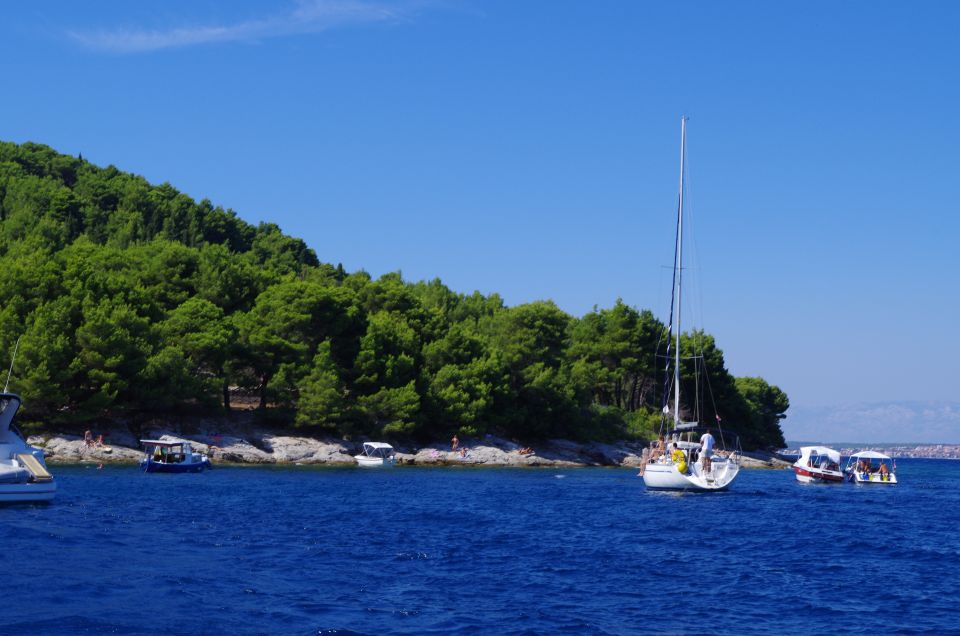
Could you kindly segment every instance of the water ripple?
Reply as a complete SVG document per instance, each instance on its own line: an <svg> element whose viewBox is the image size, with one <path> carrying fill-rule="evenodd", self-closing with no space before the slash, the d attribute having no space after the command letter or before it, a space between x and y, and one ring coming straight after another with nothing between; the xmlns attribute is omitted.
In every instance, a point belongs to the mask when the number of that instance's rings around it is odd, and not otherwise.
<svg viewBox="0 0 960 636"><path fill-rule="evenodd" d="M908 460L898 462L903 482L896 487L802 486L788 472L746 471L730 492L704 495L645 492L633 471L609 469L541 470L321 469L229 468L201 475L145 475L131 468L59 468L60 494L53 505L0 507L0 537L10 554L1 633L58 634L377 634L681 634L827 632L856 619L857 630L869 633L948 633L955 629L954 593L960 577L951 565L960 554L960 463Z"/></svg>

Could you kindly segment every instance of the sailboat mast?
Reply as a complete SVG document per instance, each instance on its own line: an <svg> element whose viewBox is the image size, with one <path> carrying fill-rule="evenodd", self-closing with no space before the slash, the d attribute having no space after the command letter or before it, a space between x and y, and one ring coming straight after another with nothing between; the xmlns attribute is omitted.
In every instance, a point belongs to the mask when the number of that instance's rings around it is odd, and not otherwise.
<svg viewBox="0 0 960 636"><path fill-rule="evenodd" d="M676 335L674 378L674 408L673 417L675 424L680 423L680 344L681 323L682 255L683 211L684 189L685 149L685 124L687 119L684 115L681 119L680 179L676 247L676 258L674 272L674 277L676 300L676 327L675 331Z"/></svg>

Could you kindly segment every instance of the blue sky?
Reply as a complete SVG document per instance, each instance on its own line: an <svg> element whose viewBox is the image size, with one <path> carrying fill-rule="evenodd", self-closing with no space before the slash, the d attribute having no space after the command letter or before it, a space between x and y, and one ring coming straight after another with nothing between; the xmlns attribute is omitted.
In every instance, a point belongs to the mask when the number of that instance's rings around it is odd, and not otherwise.
<svg viewBox="0 0 960 636"><path fill-rule="evenodd" d="M690 294L703 327L716 336L734 374L762 376L785 389L796 405L828 405L852 401L956 399L960 352L957 340L960 140L956 3L814 2L438 1L108 2L86 3L41 1L5 6L0 24L0 60L4 90L0 105L0 140L36 142L136 173L231 209L250 222L271 221L308 242L323 260L378 274L399 269L410 280L439 277L456 291L500 292L510 305L548 297L574 315L623 301L665 315L677 181L680 115L689 115L690 188L700 291Z"/></svg>

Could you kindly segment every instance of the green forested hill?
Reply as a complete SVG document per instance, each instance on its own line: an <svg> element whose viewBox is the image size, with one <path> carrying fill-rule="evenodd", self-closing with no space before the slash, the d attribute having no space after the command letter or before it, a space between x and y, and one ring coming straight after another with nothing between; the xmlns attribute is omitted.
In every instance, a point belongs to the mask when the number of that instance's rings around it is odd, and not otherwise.
<svg viewBox="0 0 960 636"><path fill-rule="evenodd" d="M517 438L566 437L580 439L647 438L659 425L663 370L656 371L656 350L665 337L665 327L650 313L619 304L575 319L547 301L506 308L498 295L457 294L438 281L411 283L392 273L377 279L320 262L313 250L270 223L253 226L206 200L197 203L168 184L153 186L140 177L57 153L44 145L0 143L0 352L12 352L17 338L22 339L11 389L24 394L29 419L61 425L105 415L230 408L228 386L256 391L265 416L317 432L421 437L492 432ZM726 369L722 352L708 334L684 334L704 352L708 383L691 360L683 371L688 396L711 394L725 426L739 431L747 447L783 445L779 422L788 406L787 395L759 378L733 378ZM712 405L701 416L712 421Z"/></svg>

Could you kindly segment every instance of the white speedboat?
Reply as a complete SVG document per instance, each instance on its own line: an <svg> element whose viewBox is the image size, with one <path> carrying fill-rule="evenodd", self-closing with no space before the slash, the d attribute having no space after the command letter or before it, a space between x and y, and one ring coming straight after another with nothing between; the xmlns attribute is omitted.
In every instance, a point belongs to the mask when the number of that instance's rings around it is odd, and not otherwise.
<svg viewBox="0 0 960 636"><path fill-rule="evenodd" d="M698 426L697 422L683 422L680 416L681 362L680 342L681 326L681 302L683 262L684 186L686 151L686 118L682 118L681 131L680 181L670 313L670 332L665 356L667 381L664 392L663 419L661 423L661 433L665 424L666 414L672 411L673 429L668 435L666 452L644 466L641 475L647 488L658 490L680 490L719 491L728 488L739 473L741 452L738 437L719 428L720 417L716 414L717 426L710 429ZM697 434L716 432L720 449L707 461L698 456L701 448ZM673 407L668 404L672 391ZM700 412L696 407L692 412ZM672 374L672 385L669 379Z"/></svg>
<svg viewBox="0 0 960 636"><path fill-rule="evenodd" d="M849 457L843 472L849 481L854 483L885 484L897 484L896 463L891 457L875 451L861 451Z"/></svg>
<svg viewBox="0 0 960 636"><path fill-rule="evenodd" d="M29 445L13 421L22 401L19 396L11 393L0 393L0 502L16 502L49 501L54 497L56 490L56 482L47 469L42 450Z"/></svg>
<svg viewBox="0 0 960 636"><path fill-rule="evenodd" d="M840 467L841 457L839 452L831 448L820 446L806 446L800 448L800 457L792 464L797 481L804 483L843 483L843 474Z"/></svg>
<svg viewBox="0 0 960 636"><path fill-rule="evenodd" d="M395 451L391 445L383 442L365 442L363 445L363 452L355 456L358 465L362 467L374 467L393 466L395 463Z"/></svg>

